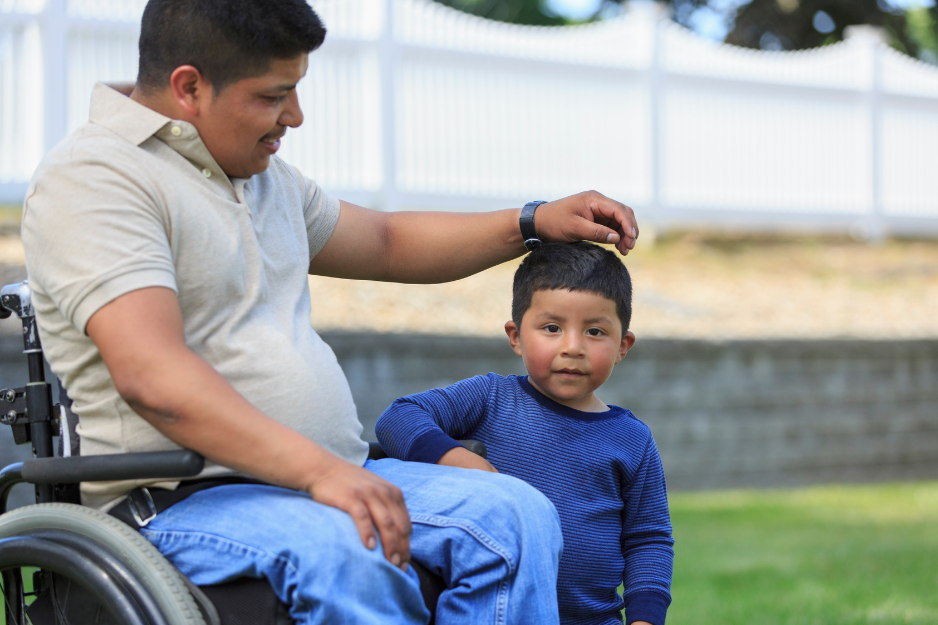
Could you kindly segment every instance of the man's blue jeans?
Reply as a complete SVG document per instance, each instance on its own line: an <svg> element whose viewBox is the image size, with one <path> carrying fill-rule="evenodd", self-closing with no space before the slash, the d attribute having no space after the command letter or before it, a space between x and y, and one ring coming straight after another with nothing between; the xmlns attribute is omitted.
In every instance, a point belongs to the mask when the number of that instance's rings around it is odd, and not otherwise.
<svg viewBox="0 0 938 625"><path fill-rule="evenodd" d="M223 486L200 491L160 514L141 533L197 585L215 584L240 576L267 577L281 600L291 606L291 615L299 624L328 623L426 623L429 618L413 568L406 573L387 562L380 546L370 551L362 543L356 528L348 514L313 501L307 494L276 487L244 484ZM365 468L397 485L403 492L412 520L411 557L442 577L449 588L440 598L437 613L439 623L468 625L513 623L558 624L556 578L562 542L558 516L552 504L536 490L511 476L387 459L367 462Z"/></svg>

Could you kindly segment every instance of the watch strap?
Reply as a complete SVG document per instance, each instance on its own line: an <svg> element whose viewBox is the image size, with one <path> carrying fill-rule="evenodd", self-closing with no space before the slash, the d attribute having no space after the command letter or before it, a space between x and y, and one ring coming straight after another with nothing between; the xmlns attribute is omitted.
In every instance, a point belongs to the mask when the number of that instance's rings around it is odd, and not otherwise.
<svg viewBox="0 0 938 625"><path fill-rule="evenodd" d="M526 203L521 211L519 221L520 228L525 248L530 251L540 246L542 242L538 237L535 227L534 217L537 207L548 202L544 201L534 201Z"/></svg>

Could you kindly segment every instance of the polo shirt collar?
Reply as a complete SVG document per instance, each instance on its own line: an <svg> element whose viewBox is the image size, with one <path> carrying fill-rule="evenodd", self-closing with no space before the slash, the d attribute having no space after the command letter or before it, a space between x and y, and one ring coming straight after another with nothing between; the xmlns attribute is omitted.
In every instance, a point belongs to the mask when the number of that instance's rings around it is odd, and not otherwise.
<svg viewBox="0 0 938 625"><path fill-rule="evenodd" d="M243 201L243 187L246 181L238 179L230 180L224 173L202 141L195 127L187 122L171 119L131 99L128 95L134 88L134 83L113 83L107 84L98 82L93 89L90 112L90 121L110 129L119 136L137 146L152 137L156 137L189 161L225 193L234 193L239 201Z"/></svg>
<svg viewBox="0 0 938 625"><path fill-rule="evenodd" d="M172 120L165 116L129 98L121 92L132 90L134 83L118 83L106 84L98 82L95 86L92 93L90 113L90 122L106 127L133 144L138 146L152 136Z"/></svg>

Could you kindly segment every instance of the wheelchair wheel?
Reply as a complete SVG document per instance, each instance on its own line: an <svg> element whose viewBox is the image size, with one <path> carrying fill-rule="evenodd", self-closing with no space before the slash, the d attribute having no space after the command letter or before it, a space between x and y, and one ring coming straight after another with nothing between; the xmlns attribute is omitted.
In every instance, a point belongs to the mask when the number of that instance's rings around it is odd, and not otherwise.
<svg viewBox="0 0 938 625"><path fill-rule="evenodd" d="M0 565L2 569L7 613L24 622L34 622L32 612L47 609L52 617L50 623L88 625L94 622L111 623L137 622L146 624L162 622L168 625L204 625L205 621L182 576L149 542L122 522L96 510L72 504L52 503L24 507L0 516ZM10 597L23 596L22 588L17 588L28 569L33 567L55 571L43 583L47 596L38 598L27 614L29 620L22 618L24 602L12 606ZM75 586L71 609L78 610L75 599L84 588L87 605L70 617L61 605ZM36 608L41 599L51 607ZM135 611L140 617L123 616ZM88 573L82 573L82 567L90 567Z"/></svg>

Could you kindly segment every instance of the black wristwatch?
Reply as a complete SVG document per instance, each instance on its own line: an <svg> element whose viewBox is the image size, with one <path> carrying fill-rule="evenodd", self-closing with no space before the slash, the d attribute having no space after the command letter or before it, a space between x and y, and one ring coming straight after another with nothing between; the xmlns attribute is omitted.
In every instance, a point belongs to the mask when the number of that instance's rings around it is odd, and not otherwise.
<svg viewBox="0 0 938 625"><path fill-rule="evenodd" d="M540 246L542 243L538 236L535 228L534 217L537 207L548 202L544 201L534 201L526 203L521 211L519 221L521 233L525 248L530 251Z"/></svg>

